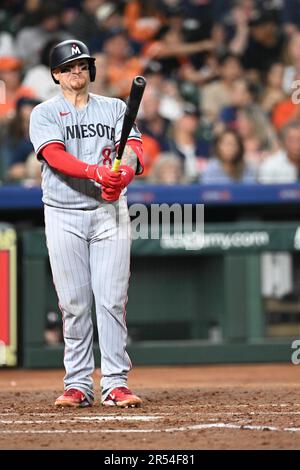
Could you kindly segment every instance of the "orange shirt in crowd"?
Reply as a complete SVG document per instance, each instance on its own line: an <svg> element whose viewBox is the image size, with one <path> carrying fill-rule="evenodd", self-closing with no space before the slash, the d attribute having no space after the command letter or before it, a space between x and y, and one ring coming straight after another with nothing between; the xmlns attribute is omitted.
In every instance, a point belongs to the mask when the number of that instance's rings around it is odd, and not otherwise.
<svg viewBox="0 0 300 470"><path fill-rule="evenodd" d="M13 96L8 97L7 95L6 98L5 103L0 103L0 118L13 116L14 113L16 108L16 104L19 98L26 97L35 98L36 96L34 92L30 87L24 86L21 85L16 91Z"/></svg>
<svg viewBox="0 0 300 470"><path fill-rule="evenodd" d="M142 134L143 148L143 156L144 168L143 177L147 177L148 176L153 164L156 160L160 152L161 151L160 146L156 140L152 137L146 134Z"/></svg>
<svg viewBox="0 0 300 470"><path fill-rule="evenodd" d="M136 58L132 58L125 61L125 63L121 66L118 64L108 63L107 68L107 76L108 82L112 87L112 88L116 87L116 92L117 96L123 98L127 98L130 92L132 82L133 78L137 75L141 75L143 68L142 64L140 60Z"/></svg>
<svg viewBox="0 0 300 470"><path fill-rule="evenodd" d="M19 99L23 97L31 97L35 99L36 95L33 89L23 85L19 85L15 92L9 91L9 87L5 88L5 81L10 79L7 73L17 73L20 77L17 82L16 85L21 82L21 72L23 64L21 60L17 57L13 56L0 56L0 72L2 81L1 86L0 113L0 118L8 118L13 117L16 108L16 104Z"/></svg>
<svg viewBox="0 0 300 470"><path fill-rule="evenodd" d="M149 40L153 38L163 24L163 20L161 16L157 13L150 17L149 16L145 17L142 16L142 11L141 4L137 1L133 0L133 1L127 3L125 7L124 14L124 19L126 28L130 37L131 38L139 42L144 42Z"/></svg>
<svg viewBox="0 0 300 470"><path fill-rule="evenodd" d="M276 105L273 111L272 116L272 122L277 131L279 130L291 120L295 119L300 117L300 109L299 105L293 103L290 97L289 97Z"/></svg>

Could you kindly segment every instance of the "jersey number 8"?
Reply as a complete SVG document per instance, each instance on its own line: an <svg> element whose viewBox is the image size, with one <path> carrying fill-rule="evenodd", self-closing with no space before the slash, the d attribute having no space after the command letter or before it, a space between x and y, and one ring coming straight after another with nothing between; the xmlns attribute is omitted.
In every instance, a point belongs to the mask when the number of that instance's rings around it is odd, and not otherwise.
<svg viewBox="0 0 300 470"><path fill-rule="evenodd" d="M110 157L112 150L110 147L105 147L102 151L101 156L102 154L102 164L105 165L112 165L112 161Z"/></svg>

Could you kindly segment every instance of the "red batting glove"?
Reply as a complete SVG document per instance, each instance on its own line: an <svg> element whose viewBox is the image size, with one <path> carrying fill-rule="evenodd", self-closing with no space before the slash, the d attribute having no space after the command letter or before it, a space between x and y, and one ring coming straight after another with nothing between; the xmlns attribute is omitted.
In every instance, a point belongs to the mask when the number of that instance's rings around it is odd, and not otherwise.
<svg viewBox="0 0 300 470"><path fill-rule="evenodd" d="M119 167L119 171L121 175L121 188L123 189L129 185L133 179L135 175L135 172L132 167L126 165L122 165Z"/></svg>
<svg viewBox="0 0 300 470"><path fill-rule="evenodd" d="M107 187L103 187L101 194L102 198L103 199L109 202L113 202L119 199L122 189L120 188L115 188L115 189Z"/></svg>
<svg viewBox="0 0 300 470"><path fill-rule="evenodd" d="M100 166L98 165L89 165L86 170L87 176L88 178L93 180L100 184L104 187L112 188L114 189L121 188L122 183L121 174L117 172L112 171L110 167L104 165Z"/></svg>
<svg viewBox="0 0 300 470"><path fill-rule="evenodd" d="M118 200L123 189L128 186L134 177L135 173L133 169L129 166L125 165L121 165L119 168L119 172L115 174L118 174L120 178L120 183L118 186L116 183L114 187L110 186L103 186L101 194L103 199L109 202L112 202Z"/></svg>

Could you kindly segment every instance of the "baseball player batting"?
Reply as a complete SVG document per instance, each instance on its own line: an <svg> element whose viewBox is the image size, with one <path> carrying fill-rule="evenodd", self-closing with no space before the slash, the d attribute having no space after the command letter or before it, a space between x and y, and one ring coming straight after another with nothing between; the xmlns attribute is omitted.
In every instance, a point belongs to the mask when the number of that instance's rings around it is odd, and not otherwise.
<svg viewBox="0 0 300 470"><path fill-rule="evenodd" d="M88 93L89 83L96 79L95 58L91 57L86 44L76 40L66 40L55 46L50 55L50 66L53 79L60 87L60 93L55 97L36 106L32 112L30 122L30 137L38 157L42 163L42 184L47 244L53 278L63 317L63 330L65 347L64 362L66 373L64 379L64 393L55 400L55 406L68 407L79 407L92 406L94 399L92 375L94 370L93 343L93 331L91 313L93 295L95 300L97 324L101 357L101 376L102 404L106 406L132 407L139 406L143 401L128 388L127 377L132 365L126 350L127 334L125 311L130 270L130 222L125 194L126 188L136 175L143 172L141 135L135 124L131 128L119 170L115 171L112 167L120 141L126 106L121 100Z"/></svg>

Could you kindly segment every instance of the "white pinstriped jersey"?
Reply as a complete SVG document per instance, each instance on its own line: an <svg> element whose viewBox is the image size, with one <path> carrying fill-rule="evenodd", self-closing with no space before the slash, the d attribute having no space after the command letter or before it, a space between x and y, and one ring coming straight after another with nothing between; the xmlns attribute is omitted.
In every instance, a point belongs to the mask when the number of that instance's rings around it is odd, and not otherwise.
<svg viewBox="0 0 300 470"><path fill-rule="evenodd" d="M116 156L116 147L119 143L126 105L120 99L101 96L90 93L87 105L83 108L77 109L61 94L36 106L32 112L30 122L30 138L33 144L37 156L42 159L41 151L47 144L56 142L64 144L67 151L80 160L90 164L111 164ZM42 160L42 178L43 202L48 205L61 208L82 209L94 209L102 202L100 188L92 181L84 179L70 177L58 172L49 166L46 162ZM134 124L128 139L141 140L141 134Z"/></svg>

